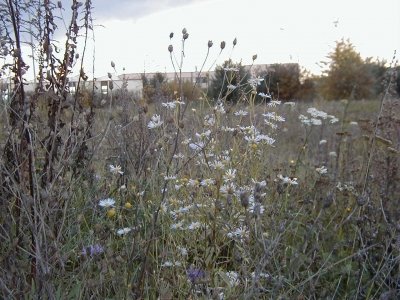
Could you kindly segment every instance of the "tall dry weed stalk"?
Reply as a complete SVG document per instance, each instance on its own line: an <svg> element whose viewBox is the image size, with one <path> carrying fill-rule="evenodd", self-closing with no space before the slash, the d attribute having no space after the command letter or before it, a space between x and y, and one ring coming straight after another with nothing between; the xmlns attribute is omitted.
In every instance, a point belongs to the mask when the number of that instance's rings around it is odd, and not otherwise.
<svg viewBox="0 0 400 300"><path fill-rule="evenodd" d="M4 107L8 114L5 124L8 135L3 151L1 163L1 249L2 253L0 283L1 294L5 298L19 298L30 293L34 298L53 298L55 294L55 287L53 279L65 270L65 260L60 253L60 246L64 238L62 234L67 210L70 204L70 189L75 179L85 168L88 152L87 142L90 137L93 115L92 107L84 108L79 104L80 91L78 87L75 99L69 100L68 79L73 67L85 53L77 53L78 34L84 34L84 44L92 27L91 10L91 0L81 2L74 0L70 8L64 9L60 0L56 4L50 1L9 1L0 2L1 37L2 45L8 50L3 57L8 63L2 66L2 76L9 76L12 80L12 95ZM28 94L25 89L27 72L30 67L27 59L27 49L33 48L33 67L38 66L36 91ZM68 10L69 20L62 20L67 23L65 45L61 46L55 39L63 10ZM79 81L87 79L81 64ZM39 109L42 102L47 112Z"/></svg>

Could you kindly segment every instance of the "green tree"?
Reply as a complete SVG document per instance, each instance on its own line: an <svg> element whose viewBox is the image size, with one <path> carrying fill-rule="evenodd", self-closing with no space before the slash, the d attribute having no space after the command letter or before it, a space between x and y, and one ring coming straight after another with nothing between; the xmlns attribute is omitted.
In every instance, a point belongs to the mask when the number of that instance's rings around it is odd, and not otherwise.
<svg viewBox="0 0 400 300"><path fill-rule="evenodd" d="M208 96L216 100L217 99L225 98L228 101L237 102L247 91L239 86L240 84L247 83L248 74L245 69L246 68L240 64L242 63L233 63L231 59L230 60L225 61L222 66L217 66L215 70L215 75L211 80L210 87L208 91ZM234 89L228 89L229 85L237 87Z"/></svg>
<svg viewBox="0 0 400 300"><path fill-rule="evenodd" d="M365 66L368 73L372 76L372 80L371 91L373 97L376 97L382 94L385 88L385 75L387 71L386 62L386 61L375 60L375 61L371 58L367 58L365 61Z"/></svg>
<svg viewBox="0 0 400 300"><path fill-rule="evenodd" d="M257 92L267 92L271 94L274 98L282 100L292 100L296 95L300 87L300 66L296 63L289 63L285 64L273 64L268 66L268 70L263 72L257 75L265 78L265 85L263 84L258 87Z"/></svg>
<svg viewBox="0 0 400 300"><path fill-rule="evenodd" d="M368 71L368 67L366 63L352 45L349 40L337 41L335 49L326 57L330 60L327 62L322 62L329 67L324 73L322 88L322 95L329 100L337 99L352 98L357 99L370 98L373 94L373 90L374 78L372 73Z"/></svg>
<svg viewBox="0 0 400 300"><path fill-rule="evenodd" d="M300 82L300 86L295 96L295 99L307 101L311 101L314 100L320 96L318 93L318 89L321 82L321 78L322 77L313 75L309 72L305 70L301 73Z"/></svg>

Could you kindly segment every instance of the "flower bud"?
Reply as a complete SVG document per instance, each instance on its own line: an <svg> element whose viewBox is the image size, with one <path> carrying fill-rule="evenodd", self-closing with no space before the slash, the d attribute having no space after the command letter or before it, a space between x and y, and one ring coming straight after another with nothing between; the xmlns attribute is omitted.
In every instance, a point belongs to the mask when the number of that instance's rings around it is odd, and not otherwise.
<svg viewBox="0 0 400 300"><path fill-rule="evenodd" d="M240 201L242 206L247 209L247 208L249 204L249 197L246 191L241 191L239 195Z"/></svg>
<svg viewBox="0 0 400 300"><path fill-rule="evenodd" d="M110 219L111 218L115 217L116 213L116 212L115 208L112 208L107 211L107 215Z"/></svg>
<svg viewBox="0 0 400 300"><path fill-rule="evenodd" d="M63 2L59 1L57 3L59 9L62 9L62 3Z"/></svg>
<svg viewBox="0 0 400 300"><path fill-rule="evenodd" d="M213 44L213 43L210 39L208 42L208 48L211 48Z"/></svg>
<svg viewBox="0 0 400 300"><path fill-rule="evenodd" d="M254 55L253 55L252 59L254 62L257 58L257 54L256 54Z"/></svg>
<svg viewBox="0 0 400 300"><path fill-rule="evenodd" d="M110 90L113 90L113 81L111 81L110 80L109 85Z"/></svg>
<svg viewBox="0 0 400 300"><path fill-rule="evenodd" d="M186 32L183 36L183 39L186 40L189 36L188 32L187 34Z"/></svg>
<svg viewBox="0 0 400 300"><path fill-rule="evenodd" d="M221 50L223 50L225 47L225 41L222 41L220 45Z"/></svg>
<svg viewBox="0 0 400 300"><path fill-rule="evenodd" d="M112 75L109 71L108 73L108 78L111 79L112 77Z"/></svg>
<svg viewBox="0 0 400 300"><path fill-rule="evenodd" d="M172 39L174 35L174 33L172 31L169 36L170 39Z"/></svg>
<svg viewBox="0 0 400 300"><path fill-rule="evenodd" d="M185 28L183 28L182 33L184 36L187 32L187 29Z"/></svg>
<svg viewBox="0 0 400 300"><path fill-rule="evenodd" d="M115 64L112 60L111 62L111 67L114 68L115 68Z"/></svg>
<svg viewBox="0 0 400 300"><path fill-rule="evenodd" d="M171 53L173 50L173 46L171 45L168 46L168 51Z"/></svg>
<svg viewBox="0 0 400 300"><path fill-rule="evenodd" d="M237 38L236 37L233 41L233 46L236 46L237 42Z"/></svg>

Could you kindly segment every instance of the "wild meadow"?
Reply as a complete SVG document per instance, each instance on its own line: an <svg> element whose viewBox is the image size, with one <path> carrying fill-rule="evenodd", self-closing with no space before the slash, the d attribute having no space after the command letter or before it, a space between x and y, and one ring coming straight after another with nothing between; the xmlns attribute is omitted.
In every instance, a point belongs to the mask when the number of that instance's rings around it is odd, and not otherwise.
<svg viewBox="0 0 400 300"><path fill-rule="evenodd" d="M14 89L10 99L1 103L1 139L0 292L3 299L398 299L400 295L400 186L399 182L400 140L400 101L393 89L395 82L390 67L386 77L384 92L378 98L369 100L339 99L331 102L318 97L312 101L283 101L273 94L256 91L261 85L269 91L266 78L249 76L238 78L239 70L235 64L223 68L223 85L218 98L211 98L197 86L188 86L179 78L184 62L183 49L168 48L176 73L177 80L168 86L169 94L155 95L150 99L133 97L126 89L113 85L113 76L109 74L110 92L100 100L88 85L78 89L75 94L69 93L67 75L74 61L79 58L67 42L64 58L56 61L48 43L42 50L42 65L46 70L40 79L46 88L31 94L24 93L22 55L13 49ZM90 1L82 7L74 1L73 11L83 10L83 30L90 27ZM70 43L76 42L73 19L68 34ZM183 48L189 37L185 29L178 39ZM228 97L237 94L236 102Z"/></svg>

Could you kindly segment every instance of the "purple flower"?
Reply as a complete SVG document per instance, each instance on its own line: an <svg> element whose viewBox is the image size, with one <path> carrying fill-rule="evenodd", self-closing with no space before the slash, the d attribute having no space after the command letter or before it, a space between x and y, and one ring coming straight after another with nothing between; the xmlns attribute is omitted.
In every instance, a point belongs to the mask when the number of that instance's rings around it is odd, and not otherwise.
<svg viewBox="0 0 400 300"><path fill-rule="evenodd" d="M195 268L193 267L191 267L187 269L187 275L189 280L193 283L195 283L205 278L205 274L206 275L204 270Z"/></svg>
<svg viewBox="0 0 400 300"><path fill-rule="evenodd" d="M81 254L84 256L90 256L92 257L96 255L100 254L104 252L104 248L99 244L93 244L95 245L86 246L88 247L83 247Z"/></svg>

